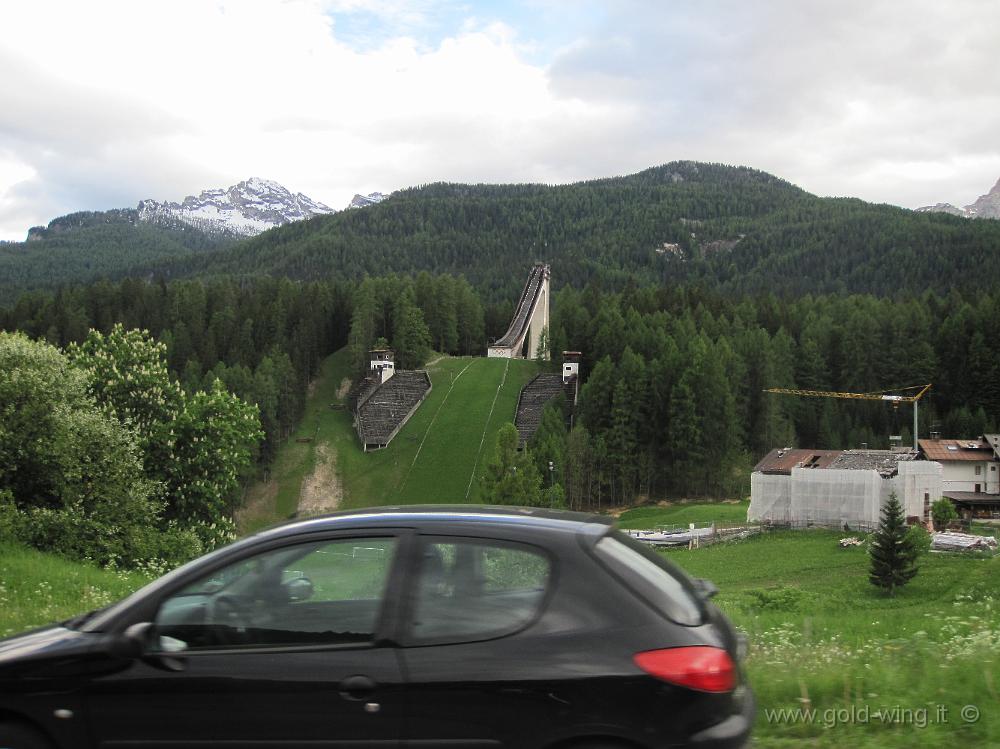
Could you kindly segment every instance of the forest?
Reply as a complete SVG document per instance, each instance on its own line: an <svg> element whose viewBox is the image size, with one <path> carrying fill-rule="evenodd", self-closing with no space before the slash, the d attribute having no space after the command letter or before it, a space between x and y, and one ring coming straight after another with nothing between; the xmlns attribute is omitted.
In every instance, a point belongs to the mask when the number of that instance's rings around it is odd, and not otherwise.
<svg viewBox="0 0 1000 749"><path fill-rule="evenodd" d="M208 234L179 222L154 224L140 222L135 209L117 209L103 212L79 212L54 219L45 227L33 227L26 242L0 242L0 304L10 304L24 291L108 278L116 279L128 275L137 265L167 258L214 251L233 243L232 237Z"/></svg>
<svg viewBox="0 0 1000 749"><path fill-rule="evenodd" d="M920 403L920 434L926 438L931 430L953 437L976 437L1000 426L1000 362L984 334L1000 317L1000 295L933 294L898 301L866 295L823 295L784 300L772 295L737 297L695 289L632 286L619 293L603 293L593 284L580 291L566 287L556 295L550 339L553 351L580 350L584 355L584 381L576 421L569 433L559 418L545 418L532 446L540 470L550 461L565 467L564 486L567 502L573 507L634 502L637 497L690 496L746 496L751 468L770 449L787 446L826 448L889 448L889 435L900 435L904 445L912 443L912 410L880 403L790 397L762 392L770 387L859 392L875 392L930 382L934 387Z"/></svg>
<svg viewBox="0 0 1000 749"><path fill-rule="evenodd" d="M788 298L805 294L860 293L897 298L933 289L936 293L991 291L1000 275L1000 221L966 219L841 198L820 198L770 174L749 168L680 161L625 176L564 185L493 185L433 184L400 190L378 205L289 224L240 242L207 236L190 227L137 224L129 210L57 218L31 242L0 245L0 303L13 301L17 292L103 278L274 277L306 281L357 280L396 273L411 276L422 271L464 276L487 304L500 304L517 296L528 266L541 260L558 268L554 283L581 288L593 281L608 289L621 289L628 283L702 286L737 295L772 293Z"/></svg>
<svg viewBox="0 0 1000 749"><path fill-rule="evenodd" d="M842 447L887 447L890 433L912 440L910 410L878 404L792 398L762 392L767 386L869 392L932 382L919 413L922 435L934 429L959 438L997 429L1000 406L1000 363L984 335L1000 316L1000 294L927 293L908 299L833 294L784 299L771 294L735 296L697 286L627 285L620 291L604 291L596 281L578 289L566 285L554 296L549 344L556 367L561 350L582 350L584 385L571 432L564 420L548 418L531 448L541 468L550 460L566 469L559 479L572 506L630 502L641 496L734 496L745 492L750 467L767 451L777 446ZM360 376L370 347L380 339L396 348L399 366L416 369L435 351L458 355L482 355L488 340L504 332L512 303L488 305L464 278L424 273L367 278L360 282L298 282L282 279L101 283L26 295L0 315L0 326L65 347L85 340L91 327L106 334L119 322L127 329L143 329L163 344L170 375L187 391L210 390L216 379L241 399L258 406L264 436L254 456L265 466L298 418L307 386L324 356L348 344Z"/></svg>
<svg viewBox="0 0 1000 749"><path fill-rule="evenodd" d="M593 280L608 288L621 288L631 279L640 284L698 284L732 294L773 293L788 297L811 293L859 293L898 297L933 290L943 295L953 287L963 291L991 290L1000 273L1000 221L966 220L944 214L922 213L850 199L819 198L773 176L751 169L690 162L675 162L625 177L559 186L435 184L397 192L377 206L292 224L207 255L149 263L142 271L156 276L249 273L313 280L418 272L461 274L492 304L517 295L523 278L513 271L543 260L557 268L556 283L581 288Z"/></svg>

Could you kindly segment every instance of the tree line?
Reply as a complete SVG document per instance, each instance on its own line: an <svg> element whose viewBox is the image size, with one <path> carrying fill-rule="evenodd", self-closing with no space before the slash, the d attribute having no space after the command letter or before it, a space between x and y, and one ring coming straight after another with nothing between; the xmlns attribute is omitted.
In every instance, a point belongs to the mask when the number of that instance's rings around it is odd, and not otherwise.
<svg viewBox="0 0 1000 749"><path fill-rule="evenodd" d="M554 296L549 340L552 351L581 350L584 355L581 398L571 430L558 418L547 418L530 448L542 478L560 485L567 503L576 507L630 502L639 497L687 494L726 496L744 493L750 468L768 449L793 445L822 448L885 447L890 433L912 440L909 405L896 409L877 403L798 398L762 393L767 386L864 392L928 383L934 386L921 403L921 435L936 428L946 436L969 437L996 429L1000 408L1000 364L986 336L1000 317L1000 294L928 293L900 300L866 295L809 295L789 300L772 294L735 296L699 285L626 285L608 292L596 281L581 288L565 287ZM186 392L211 391L216 380L247 403L257 404L264 436L256 457L266 463L300 416L307 387L324 357L349 343L360 375L369 349L380 339L396 348L400 367L421 367L431 350L460 355L482 355L489 338L505 330L513 305L483 305L480 293L463 278L424 273L366 278L360 281L295 282L287 279L143 281L106 282L23 296L0 316L0 326L64 347L84 341L92 327L106 336L119 321L128 329L144 329L163 344L168 370Z"/></svg>
<svg viewBox="0 0 1000 749"><path fill-rule="evenodd" d="M888 435L901 435L904 446L912 443L912 406L776 395L762 392L770 387L856 392L871 392L930 382L934 385L920 405L920 435L926 438L933 429L953 438L974 437L1000 427L1000 360L991 351L985 335L1000 317L1000 295L926 294L901 302L869 296L818 296L789 301L772 296L734 298L697 289L633 286L620 293L604 293L594 284L580 290L565 288L556 295L551 334L553 350L581 350L584 354L584 382L572 426L568 429L560 406L551 407L529 447L540 476L548 482L551 461L568 506L579 508L629 503L643 496L737 496L747 493L751 466L770 449L787 446L826 448L889 448Z"/></svg>

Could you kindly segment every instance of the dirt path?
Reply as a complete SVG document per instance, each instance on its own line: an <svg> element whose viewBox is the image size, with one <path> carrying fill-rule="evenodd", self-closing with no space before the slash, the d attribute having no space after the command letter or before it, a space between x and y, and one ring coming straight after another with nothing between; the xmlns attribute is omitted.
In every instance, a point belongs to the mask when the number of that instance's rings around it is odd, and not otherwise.
<svg viewBox="0 0 1000 749"><path fill-rule="evenodd" d="M344 377L341 382L336 393L337 399L342 401L346 396L350 390L352 382L348 377Z"/></svg>
<svg viewBox="0 0 1000 749"><path fill-rule="evenodd" d="M336 468L336 452L326 443L317 443L315 450L315 467L313 473L304 479L299 493L298 511L299 515L316 515L334 511L338 508L343 495L343 490Z"/></svg>

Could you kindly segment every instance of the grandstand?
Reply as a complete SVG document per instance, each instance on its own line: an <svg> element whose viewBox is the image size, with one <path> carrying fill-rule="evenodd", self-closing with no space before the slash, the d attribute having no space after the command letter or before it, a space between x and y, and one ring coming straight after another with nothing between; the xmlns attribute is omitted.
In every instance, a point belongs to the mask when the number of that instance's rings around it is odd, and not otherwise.
<svg viewBox="0 0 1000 749"><path fill-rule="evenodd" d="M359 395L355 411L355 426L364 450L379 449L387 446L431 391L431 381L426 371L399 371L381 383L373 383Z"/></svg>
<svg viewBox="0 0 1000 749"><path fill-rule="evenodd" d="M519 441L522 445L529 441L539 427L543 410L546 404L564 392L564 385L561 375L555 374L542 373L535 376L521 391L516 408L515 421L519 436Z"/></svg>

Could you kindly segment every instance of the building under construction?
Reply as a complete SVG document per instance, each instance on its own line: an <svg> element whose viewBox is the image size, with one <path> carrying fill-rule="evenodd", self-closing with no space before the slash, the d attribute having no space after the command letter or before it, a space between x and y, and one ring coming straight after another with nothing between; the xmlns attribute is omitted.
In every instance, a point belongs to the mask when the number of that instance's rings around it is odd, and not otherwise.
<svg viewBox="0 0 1000 749"><path fill-rule="evenodd" d="M925 521L928 517L931 503L942 496L942 465L933 461L917 460L918 453L908 450L817 450L784 448L773 450L755 466L751 478L751 501L748 511L748 520L798 527L811 525L852 529L869 528L878 523L881 509L891 493L895 493L907 517Z"/></svg>

